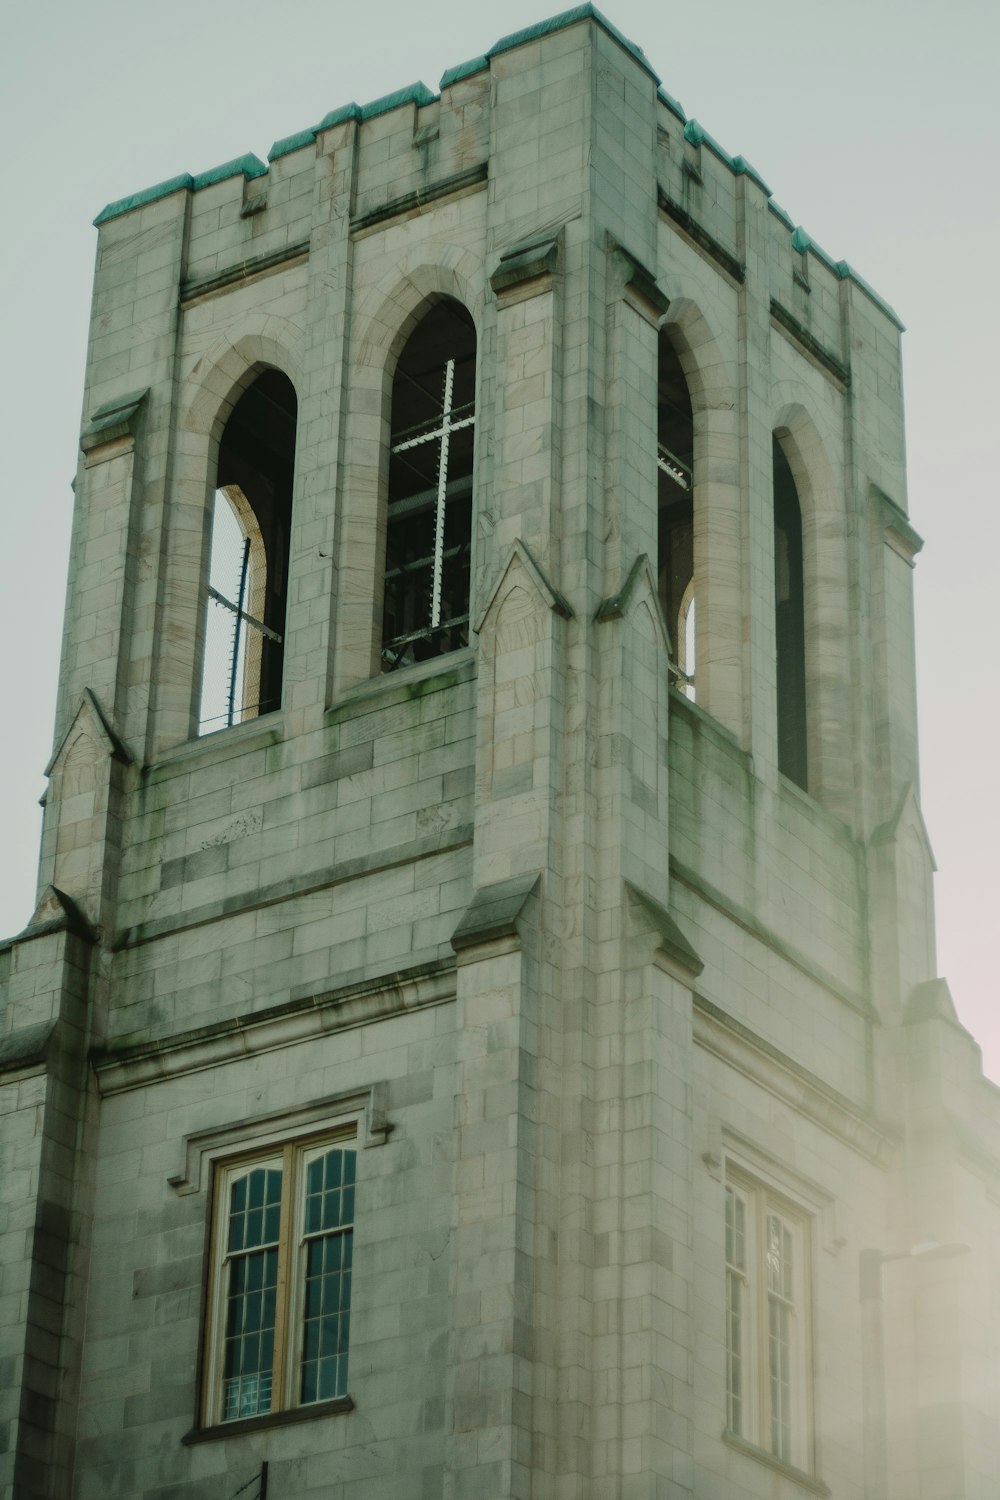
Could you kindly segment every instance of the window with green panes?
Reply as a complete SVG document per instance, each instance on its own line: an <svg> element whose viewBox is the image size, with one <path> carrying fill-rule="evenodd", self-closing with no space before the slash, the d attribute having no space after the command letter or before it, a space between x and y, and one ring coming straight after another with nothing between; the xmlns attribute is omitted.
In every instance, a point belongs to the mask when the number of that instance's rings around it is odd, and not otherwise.
<svg viewBox="0 0 1000 1500"><path fill-rule="evenodd" d="M232 1159L216 1165L212 1261L202 1419L206 1426L237 1421L347 1397L356 1155L352 1140L326 1138L286 1144L255 1156Z"/></svg>

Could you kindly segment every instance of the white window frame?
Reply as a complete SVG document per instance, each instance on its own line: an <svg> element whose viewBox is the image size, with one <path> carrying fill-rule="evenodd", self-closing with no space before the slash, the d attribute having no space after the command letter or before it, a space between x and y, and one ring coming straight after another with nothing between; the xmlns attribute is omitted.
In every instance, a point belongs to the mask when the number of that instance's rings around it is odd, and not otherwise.
<svg viewBox="0 0 1000 1500"><path fill-rule="evenodd" d="M724 1222L726 1394L726 1436L756 1448L778 1462L806 1473L814 1473L811 1311L812 1216L779 1191L730 1163L726 1164ZM745 1227L742 1255L735 1240L731 1205L742 1205ZM773 1336L777 1326L784 1329L784 1338L776 1341ZM738 1317L733 1311L736 1300L743 1305ZM776 1228L780 1245L768 1236ZM779 1378L778 1363L784 1363L783 1379Z"/></svg>
<svg viewBox="0 0 1000 1500"><path fill-rule="evenodd" d="M200 1415L202 1427L230 1427L243 1421L280 1418L281 1414L351 1404L345 1383L335 1394L309 1398L302 1395L307 1242L312 1238L349 1235L353 1246L354 1219L320 1235L307 1233L305 1225L306 1175L310 1163L335 1148L353 1154L355 1175L360 1154L357 1127L353 1125L264 1144L213 1159L212 1206ZM271 1398L266 1410L250 1412L239 1410L227 1417L224 1408L225 1325L230 1258L227 1246L231 1187L239 1178L255 1168L281 1168L280 1218L277 1241L276 1308Z"/></svg>

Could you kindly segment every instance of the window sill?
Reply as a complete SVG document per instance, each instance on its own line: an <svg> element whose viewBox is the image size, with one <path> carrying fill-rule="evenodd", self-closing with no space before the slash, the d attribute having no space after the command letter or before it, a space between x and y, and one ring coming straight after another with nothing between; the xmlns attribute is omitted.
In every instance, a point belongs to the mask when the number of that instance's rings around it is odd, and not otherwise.
<svg viewBox="0 0 1000 1500"><path fill-rule="evenodd" d="M150 765L150 774L155 781L191 769L191 764L212 763L278 743L283 736L283 722L281 709L270 713L198 736L162 751Z"/></svg>
<svg viewBox="0 0 1000 1500"><path fill-rule="evenodd" d="M380 708L426 695L475 678L477 671L477 655L475 647L468 646L386 674L381 672L345 690L339 699L326 710L326 723L336 723L352 717L375 698Z"/></svg>
<svg viewBox="0 0 1000 1500"><path fill-rule="evenodd" d="M219 1424L208 1427L193 1427L180 1439L185 1446L243 1435L350 1412L354 1409L354 1401L348 1396Z"/></svg>
<svg viewBox="0 0 1000 1500"><path fill-rule="evenodd" d="M727 1429L722 1432L722 1439L725 1444L745 1456L762 1463L786 1478L812 1493L824 1497L829 1497L832 1493L829 1486L815 1476L785 1462L770 1452L761 1448L735 1433Z"/></svg>

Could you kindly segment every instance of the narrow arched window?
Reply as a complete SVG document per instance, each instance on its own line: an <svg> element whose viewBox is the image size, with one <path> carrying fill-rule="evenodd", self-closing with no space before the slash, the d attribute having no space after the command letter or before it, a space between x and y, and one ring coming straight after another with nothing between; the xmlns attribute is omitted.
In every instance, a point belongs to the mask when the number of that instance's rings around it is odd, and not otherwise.
<svg viewBox="0 0 1000 1500"><path fill-rule="evenodd" d="M434 305L409 337L396 368L392 396L382 647L384 672L455 650L468 644L476 373L476 336L471 317L459 303L447 298Z"/></svg>
<svg viewBox="0 0 1000 1500"><path fill-rule="evenodd" d="M801 507L791 467L776 435L773 440L774 563L778 754L779 770L803 789L807 788L806 691L802 535Z"/></svg>
<svg viewBox="0 0 1000 1500"><path fill-rule="evenodd" d="M693 414L687 383L677 354L666 334L661 332L659 342L658 411L658 592L670 636L675 663L686 691L693 697L695 643L693 486Z"/></svg>
<svg viewBox="0 0 1000 1500"><path fill-rule="evenodd" d="M291 382L278 370L265 370L242 395L228 419L221 439L215 486L207 596L199 733L208 733L279 709L281 700L297 401Z"/></svg>

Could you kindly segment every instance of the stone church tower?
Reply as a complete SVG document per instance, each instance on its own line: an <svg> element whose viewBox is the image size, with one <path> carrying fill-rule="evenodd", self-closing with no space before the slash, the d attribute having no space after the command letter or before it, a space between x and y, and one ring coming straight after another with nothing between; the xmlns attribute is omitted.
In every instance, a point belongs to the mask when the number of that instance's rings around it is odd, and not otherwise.
<svg viewBox="0 0 1000 1500"><path fill-rule="evenodd" d="M797 229L753 166L729 154L664 91L644 55L586 3L421 86L339 109L270 152L153 187L102 211L59 703L34 921L0 948L0 1497L9 1500L642 1500L996 1500L999 1472L1000 1106L935 969L930 851L918 800L911 582L920 541L906 518L899 320L869 285Z"/></svg>

